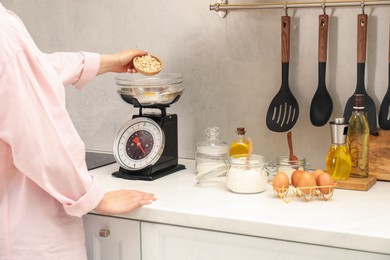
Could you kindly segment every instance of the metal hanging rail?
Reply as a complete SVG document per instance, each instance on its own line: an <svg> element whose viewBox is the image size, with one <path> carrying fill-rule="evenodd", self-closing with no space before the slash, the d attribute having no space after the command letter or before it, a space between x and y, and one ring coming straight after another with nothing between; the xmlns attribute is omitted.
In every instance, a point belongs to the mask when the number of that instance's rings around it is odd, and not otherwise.
<svg viewBox="0 0 390 260"><path fill-rule="evenodd" d="M210 11L215 11L219 13L222 18L226 15L226 11L231 10L257 9L275 9L282 8L286 10L289 8L308 8L319 7L324 9L326 7L332 7L361 6L363 10L365 6L390 5L390 0L366 0L362 1L350 0L333 0L310 2L292 2L284 1L286 2L262 3L240 4L227 4L227 0L219 0L219 2L209 6Z"/></svg>

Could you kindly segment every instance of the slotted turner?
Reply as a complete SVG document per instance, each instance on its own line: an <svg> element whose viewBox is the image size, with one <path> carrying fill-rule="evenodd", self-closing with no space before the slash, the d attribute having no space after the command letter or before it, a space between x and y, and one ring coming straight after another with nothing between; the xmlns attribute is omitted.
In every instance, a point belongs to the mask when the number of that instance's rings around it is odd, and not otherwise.
<svg viewBox="0 0 390 260"><path fill-rule="evenodd" d="M285 132L290 130L295 124L298 118L299 112L299 108L298 103L291 91L289 86L289 82L288 78L289 74L290 38L290 26L291 20L290 16L282 16L281 21L281 46L282 68L282 84L280 89L276 95L271 102L267 112L266 119L266 124L268 128L272 131L279 132Z"/></svg>
<svg viewBox="0 0 390 260"><path fill-rule="evenodd" d="M381 104L379 112L379 117L378 119L380 128L384 130L390 130L390 28L389 30L389 53L388 55L389 69L388 88L386 93Z"/></svg>

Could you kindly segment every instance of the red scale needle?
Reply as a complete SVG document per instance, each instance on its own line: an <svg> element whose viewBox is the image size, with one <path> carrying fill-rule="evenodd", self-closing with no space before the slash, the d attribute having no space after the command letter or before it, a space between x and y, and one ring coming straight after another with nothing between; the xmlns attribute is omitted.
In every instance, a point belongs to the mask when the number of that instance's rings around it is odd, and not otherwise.
<svg viewBox="0 0 390 260"><path fill-rule="evenodd" d="M137 137L133 139L133 141L137 146L137 148L138 146L144 155L145 153L145 152L142 146L141 142L140 142L138 137Z"/></svg>

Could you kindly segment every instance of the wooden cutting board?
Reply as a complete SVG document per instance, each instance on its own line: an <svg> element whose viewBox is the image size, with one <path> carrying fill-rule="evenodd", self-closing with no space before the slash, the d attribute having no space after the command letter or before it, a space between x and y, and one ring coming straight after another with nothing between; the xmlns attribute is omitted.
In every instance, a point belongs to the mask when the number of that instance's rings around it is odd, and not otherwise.
<svg viewBox="0 0 390 260"><path fill-rule="evenodd" d="M390 130L379 130L379 136L370 136L369 159L369 174L377 176L377 180L381 180L390 181Z"/></svg>
<svg viewBox="0 0 390 260"><path fill-rule="evenodd" d="M354 190L365 191L369 190L376 182L377 178L375 175L369 175L369 177L367 178L353 178L351 177L346 180L340 181L336 181L337 184L336 184L335 188L342 189Z"/></svg>
<svg viewBox="0 0 390 260"><path fill-rule="evenodd" d="M369 178L350 178L346 180L342 181L336 181L336 188L354 190L367 191L375 184L377 180L390 181L390 131L381 130L379 132L379 136L370 136L369 161Z"/></svg>

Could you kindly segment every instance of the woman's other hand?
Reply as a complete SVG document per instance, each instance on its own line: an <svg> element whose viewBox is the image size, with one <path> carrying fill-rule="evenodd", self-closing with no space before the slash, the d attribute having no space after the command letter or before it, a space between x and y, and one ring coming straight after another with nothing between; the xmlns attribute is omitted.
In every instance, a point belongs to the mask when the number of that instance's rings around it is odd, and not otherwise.
<svg viewBox="0 0 390 260"><path fill-rule="evenodd" d="M151 203L156 200L155 195L153 194L135 190L116 190L118 191L113 191L105 193L104 197L98 205L94 210L99 213L107 215L127 213L135 209Z"/></svg>

